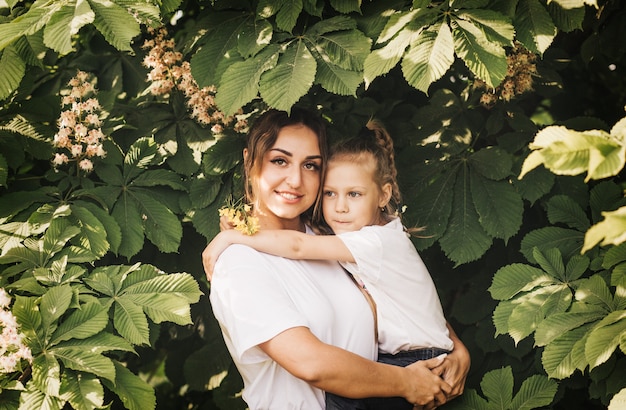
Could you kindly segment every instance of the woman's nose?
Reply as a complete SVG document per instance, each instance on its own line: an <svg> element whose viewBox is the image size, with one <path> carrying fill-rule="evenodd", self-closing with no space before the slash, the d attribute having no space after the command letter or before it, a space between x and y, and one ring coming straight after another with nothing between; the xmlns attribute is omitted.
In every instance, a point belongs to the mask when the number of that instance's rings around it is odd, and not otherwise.
<svg viewBox="0 0 626 410"><path fill-rule="evenodd" d="M289 186L293 188L299 188L301 184L302 178L300 170L294 170L296 169L292 170L287 174L286 181Z"/></svg>

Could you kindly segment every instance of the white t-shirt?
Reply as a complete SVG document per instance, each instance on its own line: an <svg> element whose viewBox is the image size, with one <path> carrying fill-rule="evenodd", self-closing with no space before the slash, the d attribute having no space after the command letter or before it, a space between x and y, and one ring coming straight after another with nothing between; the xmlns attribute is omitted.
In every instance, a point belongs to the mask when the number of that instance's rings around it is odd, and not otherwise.
<svg viewBox="0 0 626 410"><path fill-rule="evenodd" d="M338 263L326 261L297 261L261 253L242 245L231 245L220 256L215 266L211 284L210 300L215 315L220 325L228 349L244 381L243 397L251 410L270 409L325 409L324 392L293 376L275 362L260 349L258 345L293 327L304 326L323 342L340 347L372 360L377 359L377 350L374 338L374 323L370 308L364 297Z"/></svg>
<svg viewBox="0 0 626 410"><path fill-rule="evenodd" d="M355 263L342 263L346 269L362 280L376 303L378 316L379 351L394 354L400 351L429 347L436 347L451 350L454 344L450 338L442 308L435 286L427 269L398 218L383 226L367 226L358 231L344 233L337 235L349 249L354 257Z"/></svg>

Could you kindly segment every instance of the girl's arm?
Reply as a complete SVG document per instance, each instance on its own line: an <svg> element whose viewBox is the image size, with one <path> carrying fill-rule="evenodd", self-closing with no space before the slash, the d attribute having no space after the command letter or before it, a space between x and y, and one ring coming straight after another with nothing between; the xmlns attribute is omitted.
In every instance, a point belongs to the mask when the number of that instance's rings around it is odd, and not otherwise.
<svg viewBox="0 0 626 410"><path fill-rule="evenodd" d="M394 366L375 362L331 345L325 344L318 339L305 327L296 327L284 331L268 341L259 345L261 349L280 365L295 376L320 389L346 397L355 398L378 397L403 397L411 403L425 406L424 409L432 409L445 403L451 390L450 386L430 370L441 362L440 358L417 362L407 367Z"/></svg>
<svg viewBox="0 0 626 410"><path fill-rule="evenodd" d="M214 265L220 254L231 244L242 244L253 248L258 251L291 259L304 259L333 260L345 262L354 262L353 256L342 240L332 235L310 235L300 232L289 230L262 230L252 235L246 235L231 229L220 232L207 246L202 254L203 264L209 280L211 279Z"/></svg>

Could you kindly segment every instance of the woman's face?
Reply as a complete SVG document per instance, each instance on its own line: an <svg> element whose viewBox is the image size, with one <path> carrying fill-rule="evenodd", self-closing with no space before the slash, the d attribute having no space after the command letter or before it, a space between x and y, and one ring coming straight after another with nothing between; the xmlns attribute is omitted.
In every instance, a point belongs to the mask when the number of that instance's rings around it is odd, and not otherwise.
<svg viewBox="0 0 626 410"><path fill-rule="evenodd" d="M310 128L302 125L290 125L282 128L273 147L263 157L259 175L254 180L256 203L255 213L259 216L262 228L269 229L302 229L300 216L313 205L319 192L322 162L318 137Z"/></svg>

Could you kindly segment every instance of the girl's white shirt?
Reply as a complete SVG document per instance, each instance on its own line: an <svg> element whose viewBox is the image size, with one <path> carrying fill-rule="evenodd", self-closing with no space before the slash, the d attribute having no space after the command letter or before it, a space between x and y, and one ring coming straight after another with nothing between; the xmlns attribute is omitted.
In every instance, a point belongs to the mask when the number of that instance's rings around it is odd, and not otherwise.
<svg viewBox="0 0 626 410"><path fill-rule="evenodd" d="M211 284L210 301L230 353L244 381L243 398L251 409L325 409L324 392L293 376L266 355L258 346L291 327L307 326L315 336L325 343L340 347L371 360L377 360L377 350L373 334L374 324L370 308L364 297L338 263L326 261L304 261L292 260L258 252L251 248L241 245L230 245L220 256L216 263Z"/></svg>
<svg viewBox="0 0 626 410"><path fill-rule="evenodd" d="M381 352L394 354L400 351L429 347L435 347L452 350L454 344L450 338L438 293L429 272L402 225L400 219L396 218L384 226L367 226L358 231L342 233L338 235L352 253L355 263L341 263L344 267L354 275L360 278L376 302L378 318L379 348Z"/></svg>

